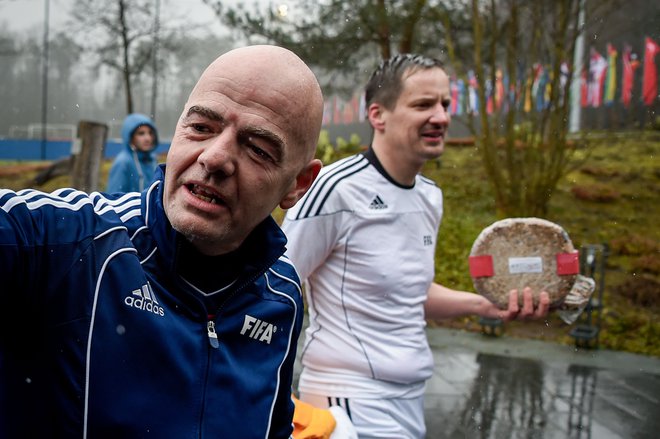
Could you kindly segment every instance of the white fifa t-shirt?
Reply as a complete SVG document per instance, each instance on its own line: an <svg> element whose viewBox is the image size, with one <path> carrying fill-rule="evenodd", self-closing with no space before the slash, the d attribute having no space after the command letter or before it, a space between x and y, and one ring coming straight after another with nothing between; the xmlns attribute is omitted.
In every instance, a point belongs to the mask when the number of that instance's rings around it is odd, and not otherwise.
<svg viewBox="0 0 660 439"><path fill-rule="evenodd" d="M416 397L423 394L425 381L433 374L433 360L425 332L424 304L429 286L434 278L434 258L436 239L442 215L442 192L432 181L418 174L413 187L404 187L394 182L386 173L371 150L346 158L324 167L311 188L295 206L287 211L282 227L289 239L287 254L292 260L304 284L310 323L305 333L299 388L301 392L341 397Z"/></svg>

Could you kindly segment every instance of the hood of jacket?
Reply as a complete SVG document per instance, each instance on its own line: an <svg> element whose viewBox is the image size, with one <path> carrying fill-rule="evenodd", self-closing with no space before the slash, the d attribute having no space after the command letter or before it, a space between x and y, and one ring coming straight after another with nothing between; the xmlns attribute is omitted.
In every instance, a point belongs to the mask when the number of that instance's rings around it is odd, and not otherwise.
<svg viewBox="0 0 660 439"><path fill-rule="evenodd" d="M159 140L158 131L154 122L151 118L143 114L137 113L132 113L125 118L122 126L121 133L124 148L130 151L133 150L130 144L131 137L137 128L144 125L151 127L154 132L154 144L152 149L147 153L149 153L157 148Z"/></svg>

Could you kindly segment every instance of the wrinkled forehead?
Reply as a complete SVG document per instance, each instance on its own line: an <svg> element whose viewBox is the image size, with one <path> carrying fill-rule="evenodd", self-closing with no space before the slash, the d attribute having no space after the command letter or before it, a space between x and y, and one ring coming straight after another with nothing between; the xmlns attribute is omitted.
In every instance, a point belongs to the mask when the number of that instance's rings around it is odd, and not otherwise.
<svg viewBox="0 0 660 439"><path fill-rule="evenodd" d="M450 91L449 76L440 68L420 68L408 71L402 78L402 94L421 93L428 93L432 92L437 93L443 96L449 95Z"/></svg>
<svg viewBox="0 0 660 439"><path fill-rule="evenodd" d="M445 82L449 83L449 78L446 72L441 68L436 66L430 67L412 66L405 71L402 75L402 82L406 82L412 77L418 78L420 77L435 78L440 81L444 83Z"/></svg>
<svg viewBox="0 0 660 439"><path fill-rule="evenodd" d="M314 117L322 117L322 98L315 77L299 59L288 52L276 52L244 51L240 53L232 52L219 58L205 70L190 96L187 106L212 103L222 105L229 102L241 111L254 116L261 116L264 121L277 127L288 143L293 143L292 148L310 144L310 133L317 129Z"/></svg>
<svg viewBox="0 0 660 439"><path fill-rule="evenodd" d="M255 48L250 50L237 50L229 52L215 60L205 71L199 81L197 86L207 90L215 86L219 87L219 92L235 83L246 94L251 95L258 92L258 95L274 95L281 95L284 100L294 100L302 97L309 93L315 80L302 61L290 52L270 47L266 49Z"/></svg>

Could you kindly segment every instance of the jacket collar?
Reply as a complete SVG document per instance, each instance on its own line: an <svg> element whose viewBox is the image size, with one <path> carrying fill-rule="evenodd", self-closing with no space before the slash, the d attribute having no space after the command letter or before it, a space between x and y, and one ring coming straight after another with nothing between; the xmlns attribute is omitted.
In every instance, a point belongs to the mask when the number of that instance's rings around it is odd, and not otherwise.
<svg viewBox="0 0 660 439"><path fill-rule="evenodd" d="M256 227L236 252L243 261L233 278L237 280L232 288L240 288L265 272L284 253L287 240L285 235L273 218L269 216ZM160 263L172 273L180 273L180 260L185 237L176 231L166 217L163 205L163 193L165 169L165 164L160 164L156 171L154 184L143 195L143 210L145 217L145 222L157 244ZM217 277L217 270L221 270L225 265L216 264L222 257L207 256L195 251L201 267L217 267L213 270L200 270L209 276L205 280L203 273L194 279L185 279L194 285L213 285L213 277ZM232 277L232 273L226 274L222 278Z"/></svg>

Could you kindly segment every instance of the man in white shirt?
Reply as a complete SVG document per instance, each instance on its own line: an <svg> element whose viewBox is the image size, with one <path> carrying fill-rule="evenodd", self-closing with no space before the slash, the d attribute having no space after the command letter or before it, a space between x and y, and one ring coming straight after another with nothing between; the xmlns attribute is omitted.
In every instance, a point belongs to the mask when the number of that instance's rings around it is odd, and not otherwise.
<svg viewBox="0 0 660 439"><path fill-rule="evenodd" d="M414 54L401 54L382 62L366 86L367 117L373 128L373 141L368 151L344 159L324 167L308 193L287 213L282 227L289 240L287 253L296 266L301 279L305 280L309 320L303 351L299 391L301 400L322 407L341 405L347 411L361 438L423 438L425 434L423 399L425 382L432 376L433 360L425 332L426 319L439 319L470 315L507 320L544 317L549 310L548 294L541 291L535 304L532 289L524 288L522 308L518 303L518 290L511 290L508 310L500 309L481 295L451 289L434 282L435 241L442 216L442 192L433 182L419 174L425 163L442 155L449 122L450 89L448 77L437 60Z"/></svg>

